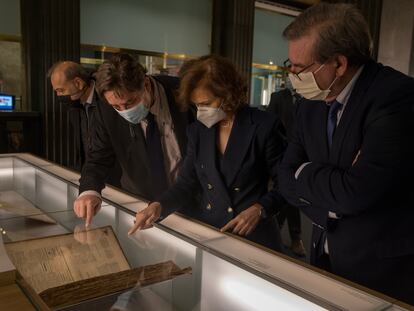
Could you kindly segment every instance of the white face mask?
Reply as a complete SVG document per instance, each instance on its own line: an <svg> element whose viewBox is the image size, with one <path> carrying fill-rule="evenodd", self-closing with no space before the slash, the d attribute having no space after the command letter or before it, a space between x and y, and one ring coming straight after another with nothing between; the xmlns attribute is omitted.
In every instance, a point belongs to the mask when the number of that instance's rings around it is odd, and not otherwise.
<svg viewBox="0 0 414 311"><path fill-rule="evenodd" d="M148 116L149 109L145 106L143 101L140 102L140 103L136 105L131 108L121 111L119 111L114 108L118 113L119 115L129 122L135 124L137 124Z"/></svg>
<svg viewBox="0 0 414 311"><path fill-rule="evenodd" d="M225 118L226 116L225 112L221 108L205 107L198 107L197 110L197 120L204 124L205 126L209 128L211 127Z"/></svg>
<svg viewBox="0 0 414 311"><path fill-rule="evenodd" d="M324 65L323 63L315 72L299 73L300 79L294 74L290 73L289 78L296 93L300 94L302 96L307 99L312 100L325 100L328 96L330 94L332 85L335 83L338 77L337 76L326 90L321 90L316 82L314 74L318 72Z"/></svg>

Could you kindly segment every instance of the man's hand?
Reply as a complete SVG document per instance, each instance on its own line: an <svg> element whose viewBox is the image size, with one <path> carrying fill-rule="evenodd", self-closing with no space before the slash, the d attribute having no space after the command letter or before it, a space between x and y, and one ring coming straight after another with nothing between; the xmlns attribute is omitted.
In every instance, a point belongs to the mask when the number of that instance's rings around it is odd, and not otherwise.
<svg viewBox="0 0 414 311"><path fill-rule="evenodd" d="M96 229L92 226L78 225L74 228L74 239L80 243L86 245L92 245L96 243L97 243L97 235L93 232L88 232L92 229Z"/></svg>
<svg viewBox="0 0 414 311"><path fill-rule="evenodd" d="M101 207L102 199L95 195L86 194L88 195L81 196L76 199L74 203L74 211L77 216L77 217L86 219L85 224L87 228L91 223L93 216L99 211Z"/></svg>
<svg viewBox="0 0 414 311"><path fill-rule="evenodd" d="M258 204L255 204L250 207L242 212L233 219L227 223L223 228L219 231L224 232L230 229L233 229L231 233L247 236L255 229L261 218L261 214L262 206Z"/></svg>
<svg viewBox="0 0 414 311"><path fill-rule="evenodd" d="M161 206L159 202L154 202L150 204L144 209L136 214L136 218L134 221L134 226L129 230L128 235L132 235L134 233L138 230L140 230L147 229L152 227L154 222L160 217L161 213Z"/></svg>

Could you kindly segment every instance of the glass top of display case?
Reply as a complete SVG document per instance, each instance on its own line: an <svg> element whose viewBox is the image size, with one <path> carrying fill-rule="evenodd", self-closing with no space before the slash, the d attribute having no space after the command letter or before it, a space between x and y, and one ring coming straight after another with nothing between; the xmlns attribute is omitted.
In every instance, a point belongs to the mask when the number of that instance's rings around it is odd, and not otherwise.
<svg viewBox="0 0 414 311"><path fill-rule="evenodd" d="M146 207L145 201L108 186L103 192L103 203L100 212L94 217L92 226L86 229L83 220L76 217L72 209L73 203L77 196L79 174L28 154L0 155L0 232L10 261L8 266L4 257L0 257L0 286L2 272L17 268L19 274L16 281L37 309L77 310L306 310L405 310L402 304L321 271L281 254L271 251L178 214L171 215L152 228L127 236L136 212Z"/></svg>

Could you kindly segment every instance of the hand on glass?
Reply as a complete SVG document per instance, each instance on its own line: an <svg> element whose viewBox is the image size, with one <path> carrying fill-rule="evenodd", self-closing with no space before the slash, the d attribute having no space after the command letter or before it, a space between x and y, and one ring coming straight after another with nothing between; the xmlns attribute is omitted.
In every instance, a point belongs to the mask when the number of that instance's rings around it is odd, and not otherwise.
<svg viewBox="0 0 414 311"><path fill-rule="evenodd" d="M77 216L77 217L86 219L85 220L85 226L87 227L91 224L93 216L97 214L100 210L102 201L101 198L95 195L85 195L80 197L79 197L75 200L74 205L74 211Z"/></svg>
<svg viewBox="0 0 414 311"><path fill-rule="evenodd" d="M77 225L74 229L74 239L80 243L86 245L91 245L97 242L97 235L90 232L88 231L95 228L93 226Z"/></svg>
<svg viewBox="0 0 414 311"><path fill-rule="evenodd" d="M262 206L258 204L254 204L254 205L250 207L242 212L220 229L221 233L232 229L232 233L244 236L248 235L255 229L261 218L261 214Z"/></svg>
<svg viewBox="0 0 414 311"><path fill-rule="evenodd" d="M134 222L134 226L129 230L128 235L132 235L134 233L138 230L142 230L147 229L152 227L154 222L160 217L161 213L161 206L159 202L152 202L143 210L137 213Z"/></svg>

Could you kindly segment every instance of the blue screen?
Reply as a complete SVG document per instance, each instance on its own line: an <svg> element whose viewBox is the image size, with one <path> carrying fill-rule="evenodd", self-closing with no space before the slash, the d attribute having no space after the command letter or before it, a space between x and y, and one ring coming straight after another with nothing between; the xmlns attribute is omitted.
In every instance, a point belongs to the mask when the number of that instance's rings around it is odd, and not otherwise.
<svg viewBox="0 0 414 311"><path fill-rule="evenodd" d="M14 96L10 95L0 94L0 110L13 110L14 106Z"/></svg>

